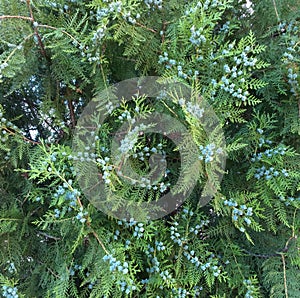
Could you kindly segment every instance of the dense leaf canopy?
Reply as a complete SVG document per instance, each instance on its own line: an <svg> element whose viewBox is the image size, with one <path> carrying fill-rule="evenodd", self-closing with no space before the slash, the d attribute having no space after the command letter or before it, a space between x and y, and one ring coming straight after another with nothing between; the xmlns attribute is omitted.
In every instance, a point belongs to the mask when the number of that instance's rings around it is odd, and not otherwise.
<svg viewBox="0 0 300 298"><path fill-rule="evenodd" d="M0 0L0 296L7 297L230 297L300 297L300 162L300 73L300 0L254 0L246 4L236 0L167 1L159 0L90 0ZM132 78L159 77L161 84L173 82L192 91L189 102L174 92L159 92L156 97L139 95L139 81L128 87L129 99L120 98L116 108L103 96L110 86ZM142 203L156 201L172 190L176 194L188 194L183 204L181 199L174 202L174 211L157 220L137 220L138 216L147 219L148 213L138 208ZM178 145L162 133L140 133L158 123L135 124L135 118L148 119L155 111L173 119L175 125L164 124L168 134L177 135L183 125L188 132ZM94 129L85 131L93 141L91 145L73 136L80 133L80 117L93 101L98 103L97 110L107 116L102 124L96 116L89 119ZM153 153L163 157L166 164L162 177L157 181L127 177L119 168L128 163L138 177L144 177L152 171ZM96 178L103 182L110 206L104 213L87 195L86 189ZM216 127L204 121L211 128L209 135L200 120L210 105L219 121ZM121 158L112 158L112 139L119 132ZM214 191L212 199L205 205L200 200L208 182ZM114 217L114 210L124 210L131 216L119 218ZM226 152L226 168L220 161ZM92 163L99 172L90 171Z"/></svg>

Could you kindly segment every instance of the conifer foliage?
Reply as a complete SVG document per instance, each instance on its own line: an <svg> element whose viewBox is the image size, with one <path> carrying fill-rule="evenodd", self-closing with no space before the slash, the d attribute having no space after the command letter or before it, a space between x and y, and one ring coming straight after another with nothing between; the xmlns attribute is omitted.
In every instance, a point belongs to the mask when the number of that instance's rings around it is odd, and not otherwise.
<svg viewBox="0 0 300 298"><path fill-rule="evenodd" d="M213 298L251 297L300 298L300 146L300 37L299 0L253 0L249 6L237 0L208 0L194 1L172 0L90 0L0 0L0 292L0 297L209 297ZM137 96L114 107L104 101L100 103L108 112L108 118L91 135L94 141L91 147L81 145L82 151L74 153L72 145L77 124L86 106L110 86L126 79L156 75L166 82L176 81L186 86L211 106L219 120L227 148L220 148L221 140L217 128L208 137L197 119L203 112L196 100L187 102L175 94L171 98L162 92L156 97ZM95 164L111 198L120 205L130 202L133 209L141 202L156 201L178 184L183 191L189 191L191 178L198 181L184 203L162 219L139 221L135 218L116 218L100 211L85 195L78 182L78 176L88 183L95 175L85 164ZM126 122L126 136L120 136L120 150L140 178L150 171L149 165L152 153L165 157L166 167L162 180L151 183L146 179L129 183L122 182L115 162L111 157L111 142L113 134ZM187 127L190 135L178 146L163 135L155 133L139 134L134 122L135 117L149 115L154 111L168 115ZM198 203L206 182L211 175L215 191L213 199L204 206ZM226 168L222 169L214 164L226 150ZM182 146L194 152L195 160L179 154ZM213 175L217 172L224 176L221 182ZM174 135L180 128L175 126L169 129ZM181 167L180 159L185 159L185 166Z"/></svg>

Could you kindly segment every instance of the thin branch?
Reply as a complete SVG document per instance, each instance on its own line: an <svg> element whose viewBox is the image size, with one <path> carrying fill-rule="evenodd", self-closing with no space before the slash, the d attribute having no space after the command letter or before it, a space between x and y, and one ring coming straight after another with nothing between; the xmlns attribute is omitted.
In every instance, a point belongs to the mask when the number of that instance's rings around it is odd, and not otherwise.
<svg viewBox="0 0 300 298"><path fill-rule="evenodd" d="M137 59L134 59L121 56L116 56L116 58L127 61L130 61L136 63L137 61Z"/></svg>
<svg viewBox="0 0 300 298"><path fill-rule="evenodd" d="M38 24L37 27L50 29L54 30L58 30L69 37L70 38L78 44L80 45L80 42L74 37L69 33L66 31L56 27L48 25Z"/></svg>
<svg viewBox="0 0 300 298"><path fill-rule="evenodd" d="M283 249L279 250L280 251L270 254L259 254L253 253L244 249L242 250L246 253L251 256L263 258L280 257L283 255L281 254L287 253L290 247L290 242L293 240L297 239L297 236L291 236L287 241Z"/></svg>
<svg viewBox="0 0 300 298"><path fill-rule="evenodd" d="M66 183L66 184L71 191L74 192L74 189L70 183L62 176L61 176L59 172L54 168L55 170L56 175L65 183ZM83 208L83 205L81 201L79 195L77 198L77 201L80 207Z"/></svg>
<svg viewBox="0 0 300 298"><path fill-rule="evenodd" d="M97 233L93 230L92 231L92 232L94 236L102 248L106 253L107 254L109 254L108 250L105 247L103 243L100 239ZM68 181L57 172L56 173L60 179L66 183L71 191L74 191L73 187L68 183ZM83 208L83 205L79 197L77 197L77 201L81 208ZM86 222L87 226L91 228L91 223L88 221Z"/></svg>
<svg viewBox="0 0 300 298"><path fill-rule="evenodd" d="M39 142L31 140L24 136L21 136L21 138L25 141L26 141L35 145L38 145L42 143ZM15 135L17 134L6 127L3 127L5 128L1 128L7 131L10 135Z"/></svg>
<svg viewBox="0 0 300 298"><path fill-rule="evenodd" d="M286 270L285 257L283 253L281 256L282 257L283 267L284 279L284 283L285 297L288 298L288 294L287 281Z"/></svg>
<svg viewBox="0 0 300 298"><path fill-rule="evenodd" d="M271 254L261 254L253 253L247 250L243 250L246 254L254 257L265 258L277 257L281 255L277 253Z"/></svg>
<svg viewBox="0 0 300 298"><path fill-rule="evenodd" d="M34 105L33 104L28 98L24 97L24 99L28 105L32 113L35 118L42 119L45 123L47 125L58 134L59 134L59 131L50 123L49 123L47 119L43 117L43 115L37 111Z"/></svg>
<svg viewBox="0 0 300 298"><path fill-rule="evenodd" d="M64 30L60 30L59 28L48 25L38 24L37 25L35 29L35 32L37 32L37 29L38 27L51 29L54 30L59 30L64 34L71 38L72 40L77 42L80 46L80 42L74 37L66 31ZM33 22L34 22L34 19L30 17L20 16L2 15L4 16L0 16L0 20L3 19L20 19L27 20ZM147 28L150 30L153 30L151 29Z"/></svg>
<svg viewBox="0 0 300 298"><path fill-rule="evenodd" d="M42 119L45 123L47 125L58 134L59 134L59 130L54 126L45 118L44 119L42 115L39 117L42 118Z"/></svg>
<svg viewBox="0 0 300 298"><path fill-rule="evenodd" d="M149 31L153 33L157 33L157 31L151 28L149 28L146 26L138 22L137 22L134 24Z"/></svg>
<svg viewBox="0 0 300 298"><path fill-rule="evenodd" d="M167 25L171 22L164 21L163 24L162 29L163 35L162 33L161 43L163 44L165 40L165 33Z"/></svg>
<svg viewBox="0 0 300 298"><path fill-rule="evenodd" d="M49 61L51 61L50 60L46 53L45 47L39 34L38 29L35 25L34 27L35 36L37 37L37 38L39 46L41 50L42 55ZM27 4L32 22L36 21L34 19L32 8L30 2L30 0L27 0ZM36 24L32 24L34 25Z"/></svg>
<svg viewBox="0 0 300 298"><path fill-rule="evenodd" d="M106 254L110 254L109 253L105 247L103 243L100 239L97 233L93 230L92 232L94 236L95 237L102 248L106 253Z"/></svg>
<svg viewBox="0 0 300 298"><path fill-rule="evenodd" d="M72 129L75 128L76 124L76 119L74 109L74 107L71 96L72 95L71 92L70 88L67 87L66 95L67 97L68 106L70 114L71 126Z"/></svg>
<svg viewBox="0 0 300 298"><path fill-rule="evenodd" d="M278 22L280 22L280 18L278 12L276 2L277 1L273 0L273 4L275 11Z"/></svg>
<svg viewBox="0 0 300 298"><path fill-rule="evenodd" d="M52 268L46 267L49 272L58 279L62 278L51 269ZM40 261L38 261L39 264L44 265L46 264Z"/></svg>
<svg viewBox="0 0 300 298"><path fill-rule="evenodd" d="M33 33L29 34L31 35L26 36L20 44L12 50L12 51L7 57L4 61L5 64L5 62L7 63L15 53L18 49L19 51L19 45L20 47L23 43L24 43L35 34Z"/></svg>
<svg viewBox="0 0 300 298"><path fill-rule="evenodd" d="M62 239L61 238L53 236L43 232L39 231L38 234L39 235L45 236L47 238L52 239L57 241Z"/></svg>
<svg viewBox="0 0 300 298"><path fill-rule="evenodd" d="M71 128L75 128L76 124L76 122L74 108L73 104L72 99L68 98L68 105L70 113L71 127Z"/></svg>
<svg viewBox="0 0 300 298"><path fill-rule="evenodd" d="M19 16L6 15L2 15L1 17L0 15L0 20L3 19L17 19L28 20L32 22L33 22L33 19L31 17Z"/></svg>

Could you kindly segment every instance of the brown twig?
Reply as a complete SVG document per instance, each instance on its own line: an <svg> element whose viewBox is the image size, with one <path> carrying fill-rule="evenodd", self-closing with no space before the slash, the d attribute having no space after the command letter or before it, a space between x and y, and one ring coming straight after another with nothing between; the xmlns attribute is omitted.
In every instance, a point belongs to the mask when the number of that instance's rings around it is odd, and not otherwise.
<svg viewBox="0 0 300 298"><path fill-rule="evenodd" d="M49 29L56 30L60 30L60 32L61 32L66 35L78 44L80 45L80 42L74 37L69 33L67 31L63 30L61 30L58 28L53 26L41 24L38 24L37 27Z"/></svg>
<svg viewBox="0 0 300 298"><path fill-rule="evenodd" d="M153 33L157 33L157 31L151 28L149 28L146 26L138 22L137 22L134 24L149 31Z"/></svg>
<svg viewBox="0 0 300 298"><path fill-rule="evenodd" d="M102 248L105 252L106 254L110 254L109 253L106 249L103 243L100 239L97 233L93 230L92 232L94 236Z"/></svg>
<svg viewBox="0 0 300 298"><path fill-rule="evenodd" d="M74 192L74 189L70 183L57 171L56 170L56 174L65 184L66 182L66 184L71 191ZM78 205L82 208L83 208L83 205L81 201L79 195L77 198Z"/></svg>
<svg viewBox="0 0 300 298"><path fill-rule="evenodd" d="M100 239L97 233L93 230L92 229L92 233L102 248L106 253L107 254L109 254L108 250L105 247L103 243ZM71 191L74 191L73 187L69 184L67 180L57 172L56 173L57 175L62 181L66 183ZM83 205L81 201L79 195L77 198L77 201L80 207L83 208ZM91 224L89 220L87 220L86 223L87 226L91 228Z"/></svg>
<svg viewBox="0 0 300 298"><path fill-rule="evenodd" d="M288 298L288 293L287 282L286 269L285 258L284 254L281 254L283 266L284 282L285 297Z"/></svg>
<svg viewBox="0 0 300 298"><path fill-rule="evenodd" d="M39 46L40 46L43 56L47 58L48 61L49 59L50 58L46 55L46 51L40 35L38 29L39 28L46 28L54 30L56 30L60 29L49 25L36 24L38 25L34 26L34 32L37 37ZM30 0L26 0L30 15L30 17L10 15L6 15L0 16L0 20L3 19L20 19L30 21L33 23L35 22L32 9L30 4ZM81 43L75 39L73 36L64 30L61 30L62 33L66 35L74 41L75 41L79 44Z"/></svg>
<svg viewBox="0 0 300 298"><path fill-rule="evenodd" d="M58 279L62 278L59 276L61 275L56 274L51 268L47 267L46 267L49 272ZM46 264L40 261L38 261L39 264L44 265Z"/></svg>
<svg viewBox="0 0 300 298"><path fill-rule="evenodd" d="M22 137L24 141L26 141L35 145L38 145L42 143L39 142L31 140L24 136L20 136ZM11 135L15 135L17 134L6 127L3 127L5 128L1 128L3 129L9 133Z"/></svg>
<svg viewBox="0 0 300 298"><path fill-rule="evenodd" d="M0 20L3 19L17 19L28 20L32 22L33 20L31 17L19 16L3 15L1 17L0 15Z"/></svg>
<svg viewBox="0 0 300 298"><path fill-rule="evenodd" d="M41 50L42 55L49 61L49 58L46 53L45 47L39 34L37 26L34 26L34 29L35 35L37 38L39 46ZM31 20L34 24L35 20L33 14L32 8L30 2L30 0L26 0L30 15Z"/></svg>
<svg viewBox="0 0 300 298"><path fill-rule="evenodd" d="M168 23L169 25L169 22L164 21L163 24L162 28L163 34L162 33L161 43L164 43L165 37L165 32L166 28Z"/></svg>
<svg viewBox="0 0 300 298"><path fill-rule="evenodd" d="M75 128L76 124L76 119L74 109L74 107L71 96L72 95L71 92L70 88L67 88L66 93L68 105L69 110L70 114L71 126L71 128Z"/></svg>

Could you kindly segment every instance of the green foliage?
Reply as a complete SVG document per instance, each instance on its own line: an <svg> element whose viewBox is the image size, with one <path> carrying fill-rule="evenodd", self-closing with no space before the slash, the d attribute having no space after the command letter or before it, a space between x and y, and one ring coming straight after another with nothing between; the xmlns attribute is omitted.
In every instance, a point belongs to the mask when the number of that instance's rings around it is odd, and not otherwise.
<svg viewBox="0 0 300 298"><path fill-rule="evenodd" d="M299 247L300 213L300 193L299 138L300 132L299 17L300 0L278 1L253 1L250 9L235 0L189 1L176 0L166 1L86 1L80 0L34 1L0 0L0 286L0 296L7 297L266 297L299 297L300 263ZM160 93L156 97L139 96L136 84L128 91L136 94L131 101L122 100L113 110L103 92L110 85L138 76L161 76L160 83L180 82L191 90L191 103L184 102L179 92ZM178 200L173 212L157 220L137 221L148 216L148 210L141 211L140 204L157 200L170 191L189 194L183 205ZM189 133L177 145L161 133L138 133L133 118L149 119L154 111L176 120L176 126L162 119L160 124L165 128L165 134L178 134L183 124ZM151 153L166 156L167 165L162 177L150 184L145 178L143 183L118 171L123 164L130 165L138 177L146 176L158 169L151 167ZM111 204L105 214L96 207L99 202L87 198L86 188L99 179L103 180ZM73 140L74 133L88 133L77 122L85 107L101 97L90 120L95 130L88 132L93 140L92 147L80 138ZM208 136L197 116L202 101L210 104L220 121L220 127L214 127ZM208 182L215 191L213 200L203 206L198 202ZM221 167L222 139L220 131L224 132L227 159L225 171ZM124 154L111 158L113 144L120 147ZM98 111L106 112L106 121L99 126ZM117 219L112 216L116 210L123 210L124 218ZM155 127L156 123L149 121L141 130ZM91 171L91 164L95 165L97 173ZM112 136L120 142L112 143ZM128 212L137 216L126 217ZM180 154L183 149L190 154ZM223 174L222 183L217 179Z"/></svg>

